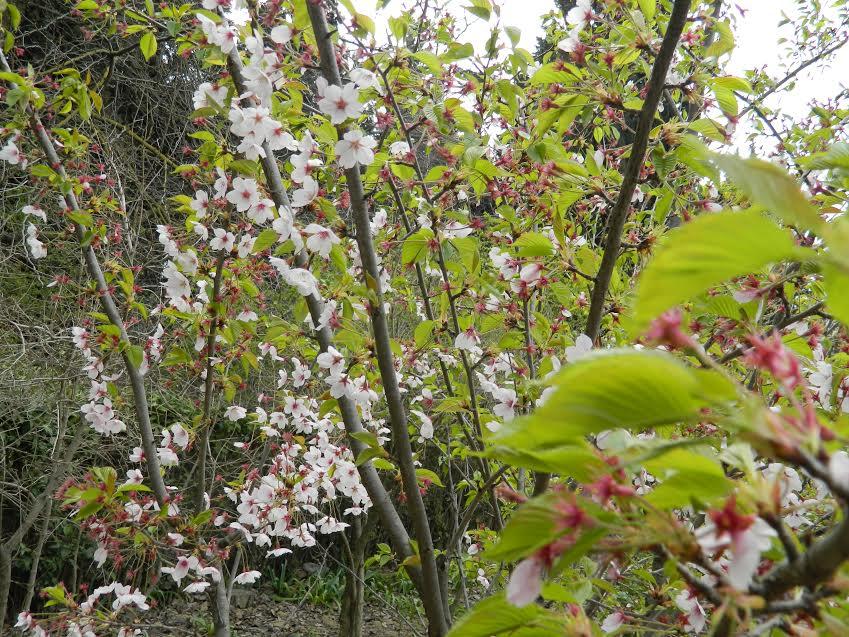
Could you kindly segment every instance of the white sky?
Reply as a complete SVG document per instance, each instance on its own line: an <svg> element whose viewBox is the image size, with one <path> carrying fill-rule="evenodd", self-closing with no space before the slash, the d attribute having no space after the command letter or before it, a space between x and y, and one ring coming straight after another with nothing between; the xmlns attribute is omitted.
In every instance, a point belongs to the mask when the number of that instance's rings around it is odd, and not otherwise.
<svg viewBox="0 0 849 637"><path fill-rule="evenodd" d="M735 34L737 47L733 53L728 68L729 72L742 74L742 70L763 67L771 77L778 79L784 76L786 67L792 68L793 64L783 65L781 58L786 46L778 43L779 37L793 35L787 26L783 31L778 27L784 11L792 18L794 14L794 0L726 0L737 19ZM814 97L824 100L835 95L849 83L849 74L841 73L838 69L849 69L849 44L834 56L832 63L813 65L800 74L793 92L787 93L766 104L774 108L780 106L781 112L797 117L806 114L808 101ZM554 0L493 0L501 4L501 24L521 28L520 46L533 52L540 29L540 16L555 8ZM470 15L461 8L470 2L466 0L447 0L456 16L465 14L471 21L470 27L462 39L472 42L478 50L488 35L488 26L481 20ZM392 1L379 17L375 15L374 0L355 0L355 6L364 13L376 17L379 25L387 17L397 12L401 4L398 0ZM748 10L745 17L741 17L735 6Z"/></svg>

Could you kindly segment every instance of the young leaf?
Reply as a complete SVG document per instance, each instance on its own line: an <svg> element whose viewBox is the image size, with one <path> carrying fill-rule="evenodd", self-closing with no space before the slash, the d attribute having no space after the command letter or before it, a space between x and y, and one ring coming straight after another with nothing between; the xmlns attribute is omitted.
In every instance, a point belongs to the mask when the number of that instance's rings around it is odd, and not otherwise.
<svg viewBox="0 0 849 637"><path fill-rule="evenodd" d="M485 599L456 622L449 633L448 637L491 637L495 636L526 637L547 637L558 634L563 634L563 621L541 607L533 604L520 608L512 605L505 600L503 592Z"/></svg>
<svg viewBox="0 0 849 637"><path fill-rule="evenodd" d="M139 45L142 54L147 61L156 53L158 45L156 38L152 32L146 32L141 38Z"/></svg>
<svg viewBox="0 0 849 637"><path fill-rule="evenodd" d="M548 256L552 254L554 250L551 240L547 237L537 232L526 232L519 237L514 244L518 249L518 255L527 257L538 256Z"/></svg>
<svg viewBox="0 0 849 637"><path fill-rule="evenodd" d="M253 249L254 254L261 252L273 245L277 242L279 235L275 230L269 229L264 229L258 236L254 244Z"/></svg>
<svg viewBox="0 0 849 637"><path fill-rule="evenodd" d="M830 261L824 263L822 267L823 279L823 284L827 296L828 310L832 314L845 325L849 325L849 272L839 264Z"/></svg>
<svg viewBox="0 0 849 637"><path fill-rule="evenodd" d="M750 210L743 212L725 212L703 215L681 227L670 232L640 277L638 283L633 318L633 328L637 331L644 329L650 321L671 307L685 301L730 278L760 270L768 264L793 257L796 252L794 241L788 232L759 212Z"/></svg>
<svg viewBox="0 0 849 637"><path fill-rule="evenodd" d="M126 350L126 354L129 361L133 366L134 368L138 369L141 365L144 359L144 352L142 348L136 345L130 345Z"/></svg>
<svg viewBox="0 0 849 637"><path fill-rule="evenodd" d="M531 415L505 424L491 440L493 445L535 453L560 445L574 445L586 435L609 429L620 428L638 431L651 427L682 422L697 422L704 417L704 408L722 406L735 398L736 392L731 382L716 373L691 368L670 354L659 350L614 349L597 353L565 367L554 379L555 392Z"/></svg>
<svg viewBox="0 0 849 637"><path fill-rule="evenodd" d="M656 5L656 0L638 0L639 5L641 10L647 21L651 21L655 15Z"/></svg>
<svg viewBox="0 0 849 637"><path fill-rule="evenodd" d="M402 261L404 265L409 265L420 261L428 255L430 241L434 236L432 230L424 227L411 235L404 241L402 249Z"/></svg>
<svg viewBox="0 0 849 637"><path fill-rule="evenodd" d="M645 463L646 470L661 479L661 483L650 492L647 499L652 505L662 509L669 509L689 505L693 498L706 502L710 502L723 497L732 489L733 483L727 478L719 460L712 460L704 455L686 449L676 449Z"/></svg>
<svg viewBox="0 0 849 637"><path fill-rule="evenodd" d="M755 203L763 206L789 223L804 229L815 230L821 228L824 224L817 210L813 207L799 187L796 181L782 168L772 163L754 158L744 159L735 155L724 155L714 154L711 158L712 162L727 175L729 179Z"/></svg>
<svg viewBox="0 0 849 637"><path fill-rule="evenodd" d="M484 555L488 560L495 562L516 560L526 556L551 542L564 532L560 524L561 515L555 506L555 501L560 497L551 493L528 501L515 512L503 530L496 545L485 550Z"/></svg>

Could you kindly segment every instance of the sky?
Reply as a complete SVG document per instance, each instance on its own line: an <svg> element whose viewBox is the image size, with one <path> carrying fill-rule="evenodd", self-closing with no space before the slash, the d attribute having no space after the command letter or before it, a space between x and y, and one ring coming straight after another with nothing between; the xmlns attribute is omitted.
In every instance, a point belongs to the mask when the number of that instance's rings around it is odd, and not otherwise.
<svg viewBox="0 0 849 637"><path fill-rule="evenodd" d="M730 73L739 73L748 68L764 67L771 77L778 79L784 76L786 67L781 58L784 47L777 42L782 32L779 26L784 11L792 18L794 11L794 0L733 0L733 4L746 10L745 16L740 16L738 10L732 9L738 17L735 31L736 47L727 66ZM796 87L789 93L766 103L774 108L780 105L782 112L798 117L807 113L807 105L811 97L826 98L837 94L842 87L849 86L849 72L841 72L840 69L849 69L849 44L837 53L829 65L821 64L811 66L799 76ZM540 16L552 10L555 5L553 0L501 0L501 24L519 27L521 31L520 46L533 52L540 30ZM462 11L462 5L469 4L468 0L447 0L455 15L469 15L471 23L463 39L479 46L487 39L488 24ZM374 7L375 0L355 0L358 10L377 18L378 24L397 11L401 4L400 0L394 0L377 16ZM785 30L784 35L791 35L790 30Z"/></svg>

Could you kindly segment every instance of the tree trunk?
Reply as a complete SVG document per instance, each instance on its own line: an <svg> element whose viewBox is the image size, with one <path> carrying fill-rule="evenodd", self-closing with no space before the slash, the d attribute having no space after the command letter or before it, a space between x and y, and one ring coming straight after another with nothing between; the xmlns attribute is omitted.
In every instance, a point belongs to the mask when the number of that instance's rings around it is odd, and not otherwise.
<svg viewBox="0 0 849 637"><path fill-rule="evenodd" d="M0 545L0 634L3 634L3 626L5 625L9 595L11 583L11 570L12 566L11 557L11 553L7 547Z"/></svg>
<svg viewBox="0 0 849 637"><path fill-rule="evenodd" d="M351 549L347 552L349 562L345 580L345 589L340 610L339 627L339 637L362 637L363 631L364 607L365 548L368 540L370 525L363 525L360 517L354 517L351 529L351 537L348 545Z"/></svg>
<svg viewBox="0 0 849 637"><path fill-rule="evenodd" d="M36 546L33 552L32 562L27 585L25 597L22 607L22 611L29 611L34 595L37 579L37 573L40 560L46 540L49 534L52 509L52 499L46 506L43 522L37 542Z"/></svg>
<svg viewBox="0 0 849 637"><path fill-rule="evenodd" d="M230 602L224 576L221 580L214 588L209 597L212 614L214 630L214 637L230 637Z"/></svg>

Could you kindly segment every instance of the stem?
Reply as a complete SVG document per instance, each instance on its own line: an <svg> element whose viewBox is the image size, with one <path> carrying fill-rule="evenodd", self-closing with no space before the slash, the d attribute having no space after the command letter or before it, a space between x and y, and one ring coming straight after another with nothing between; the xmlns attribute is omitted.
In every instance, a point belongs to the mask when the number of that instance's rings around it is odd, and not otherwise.
<svg viewBox="0 0 849 637"><path fill-rule="evenodd" d="M740 111L737 117L742 117L754 108L755 104L764 102L763 100L777 91L785 84L794 78L800 73L807 68L840 49L849 41L849 38L844 38L839 40L830 47L823 50L812 58L800 64L783 78L766 91L750 102L750 105Z"/></svg>
<svg viewBox="0 0 849 637"><path fill-rule="evenodd" d="M217 329L220 292L224 262L227 254L222 250L216 260L212 294L209 304L210 325L206 343L206 371L204 391L203 410L201 421L202 431L198 452L198 461L195 508L198 512L202 510L204 502L207 456L212 427L212 423L210 419L213 387L213 358Z"/></svg>
<svg viewBox="0 0 849 637"><path fill-rule="evenodd" d="M844 519L819 541L814 544L796 559L786 561L773 568L756 588L758 592L768 599L773 599L798 586L813 587L828 580L849 557L849 518L844 510Z"/></svg>

